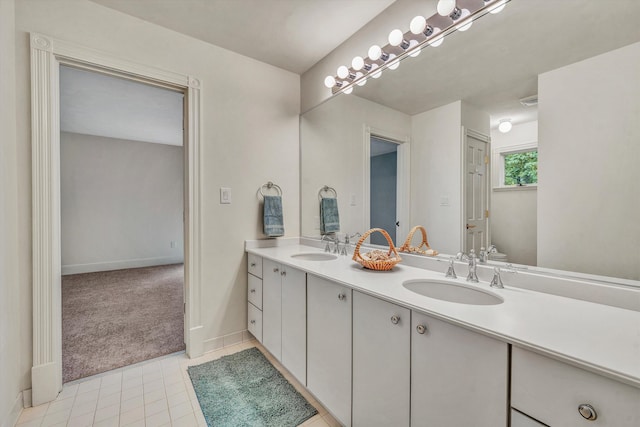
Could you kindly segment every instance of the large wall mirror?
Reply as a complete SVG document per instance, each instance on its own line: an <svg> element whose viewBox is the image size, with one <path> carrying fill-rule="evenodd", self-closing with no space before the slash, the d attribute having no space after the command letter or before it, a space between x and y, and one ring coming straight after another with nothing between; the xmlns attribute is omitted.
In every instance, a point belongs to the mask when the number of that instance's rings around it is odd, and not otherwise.
<svg viewBox="0 0 640 427"><path fill-rule="evenodd" d="M397 70L385 70L381 77L355 89L351 95L337 95L301 116L301 235L320 238L319 189L329 185L337 194L341 233L362 232L373 225L371 209L380 204L373 199L376 190L390 197L392 187L396 210L395 241L401 245L412 225L425 225L431 247L446 255L494 244L499 252L492 257L497 261L622 279L625 284L638 285L640 278L640 180L637 176L640 148L640 2L633 0L579 0L545 1L511 0L501 14L480 17L468 31L452 33L439 48L428 47L418 57L405 59ZM395 144L395 155L382 151L387 160L377 159L372 138ZM382 163L392 184L380 185L371 171L383 170ZM497 125L508 118L513 126L509 133L500 132Z"/></svg>

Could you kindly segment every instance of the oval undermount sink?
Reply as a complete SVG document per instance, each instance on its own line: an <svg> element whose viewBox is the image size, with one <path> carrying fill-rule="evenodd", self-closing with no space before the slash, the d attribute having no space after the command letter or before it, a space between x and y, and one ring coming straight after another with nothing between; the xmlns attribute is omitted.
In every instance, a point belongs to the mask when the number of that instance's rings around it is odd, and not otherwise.
<svg viewBox="0 0 640 427"><path fill-rule="evenodd" d="M324 261L333 260L337 259L337 256L332 254L327 253L313 252L308 253L299 253L290 256L293 258L311 261Z"/></svg>
<svg viewBox="0 0 640 427"><path fill-rule="evenodd" d="M457 303L475 305L496 305L505 302L500 296L484 290L468 285L444 281L434 280L411 280L403 283L403 286L407 289L418 294L431 298Z"/></svg>

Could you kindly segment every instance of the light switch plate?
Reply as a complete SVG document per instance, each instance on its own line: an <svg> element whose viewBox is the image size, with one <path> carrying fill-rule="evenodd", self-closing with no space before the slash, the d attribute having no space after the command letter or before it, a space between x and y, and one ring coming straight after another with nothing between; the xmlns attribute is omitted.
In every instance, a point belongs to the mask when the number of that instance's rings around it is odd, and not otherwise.
<svg viewBox="0 0 640 427"><path fill-rule="evenodd" d="M220 204L231 204L231 188L220 187Z"/></svg>

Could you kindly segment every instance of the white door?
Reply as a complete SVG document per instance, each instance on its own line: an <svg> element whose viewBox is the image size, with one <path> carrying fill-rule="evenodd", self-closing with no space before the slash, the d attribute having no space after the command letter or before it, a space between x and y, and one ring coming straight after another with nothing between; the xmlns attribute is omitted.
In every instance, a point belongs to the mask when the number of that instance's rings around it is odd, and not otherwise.
<svg viewBox="0 0 640 427"><path fill-rule="evenodd" d="M478 255L481 247L488 247L488 237L489 205L488 200L489 182L488 178L489 174L488 137L466 130L464 145L465 150L464 159L465 164L464 199L465 222L463 232L463 250L466 253L473 248Z"/></svg>
<svg viewBox="0 0 640 427"><path fill-rule="evenodd" d="M306 385L306 273L299 270L282 266L282 364L304 385Z"/></svg>
<svg viewBox="0 0 640 427"><path fill-rule="evenodd" d="M508 422L507 406L508 398L508 344L499 341L413 311L412 313L411 352L411 427L452 426L495 427L506 427Z"/></svg>
<svg viewBox="0 0 640 427"><path fill-rule="evenodd" d="M352 291L338 284L309 274L307 280L307 299L309 303L307 307L307 387L314 395L341 424L347 427L351 426L352 342Z"/></svg>
<svg viewBox="0 0 640 427"><path fill-rule="evenodd" d="M273 356L281 361L281 300L282 296L281 279L281 265L265 258L263 261L263 317L262 324L263 328L262 337L262 343Z"/></svg>
<svg viewBox="0 0 640 427"><path fill-rule="evenodd" d="M353 292L353 427L371 427L380 426L409 427L410 407L410 310L382 300L357 292Z"/></svg>

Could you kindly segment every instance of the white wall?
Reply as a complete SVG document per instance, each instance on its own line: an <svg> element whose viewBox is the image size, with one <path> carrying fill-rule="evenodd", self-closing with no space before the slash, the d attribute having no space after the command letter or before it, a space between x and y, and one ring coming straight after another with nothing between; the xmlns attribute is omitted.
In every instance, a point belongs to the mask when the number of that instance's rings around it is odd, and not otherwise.
<svg viewBox="0 0 640 427"><path fill-rule="evenodd" d="M183 262L183 147L62 132L61 137L61 220L62 274L71 274L177 263Z"/></svg>
<svg viewBox="0 0 640 427"><path fill-rule="evenodd" d="M302 143L301 147L302 187L302 224L301 233L305 236L319 236L319 211L318 190L325 185L331 186L337 191L341 226L341 232L353 233L357 231L361 233L365 232L363 204L363 183L365 158L364 151L365 142L364 137L365 125L396 135L402 139L410 136L410 116L373 102L352 95L340 95L301 116L300 129ZM355 205L351 204L352 195L355 196Z"/></svg>
<svg viewBox="0 0 640 427"><path fill-rule="evenodd" d="M455 254L460 250L461 234L461 141L462 104L459 100L453 103L411 117L412 140L411 155L411 224L425 226L430 246L442 253ZM442 206L440 202L444 198L448 199L448 206Z"/></svg>
<svg viewBox="0 0 640 427"><path fill-rule="evenodd" d="M20 315L12 319L12 324L25 325L24 342L19 351L20 360L31 366L31 241L30 73L29 66L29 38L27 32L33 31L86 46L136 62L200 78L202 82L202 108L203 112L201 161L202 167L202 303L205 350L222 342L216 338L246 329L246 258L244 252L244 239L262 238L261 213L256 193L260 186L270 180L280 185L284 193L284 213L286 236L299 235L299 76L283 70L211 45L126 15L87 0L22 0L16 4L17 109L18 237L19 275L25 277L20 286L21 296L26 296L27 305L21 305ZM219 205L219 190L222 186L233 188L232 205ZM19 375L28 377L29 367L22 366Z"/></svg>
<svg viewBox="0 0 640 427"><path fill-rule="evenodd" d="M0 427L12 427L18 417L21 402L20 391L29 387L27 374L31 361L22 359L27 356L29 344L22 334L27 335L25 329L30 326L30 321L25 325L20 325L23 318L20 314L23 307L20 288L29 285L19 276L18 263L18 217L17 204L18 196L16 156L16 115L14 107L16 98L15 83L15 9L14 0L0 0L0 51L2 55L0 59L0 98L2 102L0 118ZM22 294L30 295L28 290Z"/></svg>
<svg viewBox="0 0 640 427"><path fill-rule="evenodd" d="M538 203L538 266L640 280L638 247L640 240L640 180L636 174L640 157L640 78L640 42L540 75L539 80L539 176Z"/></svg>
<svg viewBox="0 0 640 427"><path fill-rule="evenodd" d="M506 253L510 262L528 265L536 265L537 261L537 189L520 188L496 191L492 189L499 184L492 181L491 202L491 243L496 245L500 252ZM503 133L495 129L491 132L492 144L492 150L508 147L525 143L538 142L538 121L515 124L509 133ZM493 169L499 166L493 163Z"/></svg>

